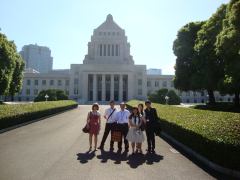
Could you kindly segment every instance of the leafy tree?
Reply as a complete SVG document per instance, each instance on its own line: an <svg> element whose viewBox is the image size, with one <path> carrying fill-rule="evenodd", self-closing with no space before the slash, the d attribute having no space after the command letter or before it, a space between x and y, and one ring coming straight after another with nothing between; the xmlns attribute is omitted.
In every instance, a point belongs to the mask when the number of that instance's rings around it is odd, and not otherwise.
<svg viewBox="0 0 240 180"><path fill-rule="evenodd" d="M222 23L225 18L226 14L226 9L227 5L223 5L218 8L217 12L210 17L210 19L205 22L197 33L197 37L194 48L196 52L196 57L192 60L195 67L195 71L192 77L192 83L195 89L207 89L209 96L209 102L214 105L215 102L214 91L218 89L218 84L220 80L224 75L224 69L222 59L217 56L215 51L216 45L215 47L216 38L222 29Z"/></svg>
<svg viewBox="0 0 240 180"><path fill-rule="evenodd" d="M153 102L162 104L166 104L166 100L165 97L168 96L169 98L167 104L173 105L177 105L180 104L181 101L179 96L176 94L174 90L169 90L165 88L161 89L160 89L154 93L149 95L148 99L152 101Z"/></svg>
<svg viewBox="0 0 240 180"><path fill-rule="evenodd" d="M17 58L16 56L16 62L14 70L12 77L12 80L10 84L9 93L8 93L11 97L12 102L14 99L14 95L19 92L20 92L20 91L22 87L23 78L24 62L19 54L16 54Z"/></svg>
<svg viewBox="0 0 240 180"><path fill-rule="evenodd" d="M223 59L224 67L224 73L225 75L222 81L222 85L225 92L230 93L234 93L235 95L235 106L239 106L240 83L240 0L231 0L227 7L226 18L224 21L223 25L223 29L219 34L217 37L216 46L216 51L219 56Z"/></svg>
<svg viewBox="0 0 240 180"><path fill-rule="evenodd" d="M46 90L42 90L34 100L35 102L44 101L47 99L45 97L45 95L48 95L48 99L47 100L50 101L65 100L69 99L68 98L68 97L64 92L63 90L55 89L50 89Z"/></svg>
<svg viewBox="0 0 240 180"><path fill-rule="evenodd" d="M174 42L173 47L174 54L177 56L175 68L174 86L178 89L185 91L189 90L193 90L194 87L192 85L192 80L191 78L195 71L195 67L194 66L193 61L195 57L195 52L194 47L197 36L197 34L204 22L192 22L190 23L189 23L184 26L178 31L177 38Z"/></svg>
<svg viewBox="0 0 240 180"><path fill-rule="evenodd" d="M15 42L8 41L7 37L4 34L0 33L0 95L4 95L4 94L8 93L10 86L11 80L12 82L12 77L14 70L15 66L16 54L16 47L14 43Z"/></svg>

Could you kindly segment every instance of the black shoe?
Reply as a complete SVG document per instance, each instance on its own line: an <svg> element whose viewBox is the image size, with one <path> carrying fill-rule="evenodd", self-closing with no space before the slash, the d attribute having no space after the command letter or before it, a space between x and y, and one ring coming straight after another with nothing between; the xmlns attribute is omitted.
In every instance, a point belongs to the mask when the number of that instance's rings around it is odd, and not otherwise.
<svg viewBox="0 0 240 180"><path fill-rule="evenodd" d="M149 149L146 149L147 153L151 153L151 149L147 148Z"/></svg>
<svg viewBox="0 0 240 180"><path fill-rule="evenodd" d="M122 149L118 149L117 153L121 153Z"/></svg>
<svg viewBox="0 0 240 180"><path fill-rule="evenodd" d="M155 154L156 153L154 149L153 150L152 148L151 153Z"/></svg>
<svg viewBox="0 0 240 180"><path fill-rule="evenodd" d="M113 152L114 150L114 148L110 148L110 152Z"/></svg>

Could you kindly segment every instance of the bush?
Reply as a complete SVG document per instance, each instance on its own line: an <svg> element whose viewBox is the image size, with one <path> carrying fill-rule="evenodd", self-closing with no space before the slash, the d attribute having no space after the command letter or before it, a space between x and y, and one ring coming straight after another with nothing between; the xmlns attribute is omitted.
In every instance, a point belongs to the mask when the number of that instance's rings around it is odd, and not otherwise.
<svg viewBox="0 0 240 180"><path fill-rule="evenodd" d="M162 130L164 131L179 141L210 160L211 161L224 167L231 168L231 169L240 170L239 162L240 162L240 113L221 112L205 110L201 110L189 108L185 108L169 106L165 106L158 104L152 104L157 110L158 114L161 119ZM132 106L136 106L139 101L131 101L127 103Z"/></svg>
<svg viewBox="0 0 240 180"><path fill-rule="evenodd" d="M45 95L48 95L49 96L47 100L50 101L66 100L68 100L68 96L65 94L63 90L55 89L49 89L47 90L42 90L34 100L34 102L45 101L46 101Z"/></svg>
<svg viewBox="0 0 240 180"><path fill-rule="evenodd" d="M74 101L68 100L64 100L66 101L60 101L42 102L38 102L29 104L25 104L5 105L0 105L0 129L8 128L9 127L29 121L49 115L69 109L77 107L78 104Z"/></svg>
<svg viewBox="0 0 240 180"><path fill-rule="evenodd" d="M165 88L161 89L160 89L154 93L149 95L148 98L150 100L153 102L163 104L175 105L179 105L181 101L180 97L176 94L174 90L169 90ZM167 101L167 103L165 97L167 96L170 98Z"/></svg>

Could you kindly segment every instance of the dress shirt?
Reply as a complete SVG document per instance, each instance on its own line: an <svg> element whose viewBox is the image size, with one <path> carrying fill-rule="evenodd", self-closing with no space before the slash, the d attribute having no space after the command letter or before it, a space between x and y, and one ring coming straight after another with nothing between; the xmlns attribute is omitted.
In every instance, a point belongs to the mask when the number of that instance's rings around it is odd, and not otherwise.
<svg viewBox="0 0 240 180"><path fill-rule="evenodd" d="M117 110L116 108L113 109L112 108L108 108L108 110L107 108L104 115L106 118L107 119L108 119L106 123L112 123L116 122L116 118ZM109 119L108 117L111 115L111 116ZM113 111L115 109L114 113ZM111 114L112 112L112 116Z"/></svg>
<svg viewBox="0 0 240 180"><path fill-rule="evenodd" d="M121 124L128 123L129 119L130 113L128 110L124 109L125 110L121 110L117 112L116 117L118 123Z"/></svg>

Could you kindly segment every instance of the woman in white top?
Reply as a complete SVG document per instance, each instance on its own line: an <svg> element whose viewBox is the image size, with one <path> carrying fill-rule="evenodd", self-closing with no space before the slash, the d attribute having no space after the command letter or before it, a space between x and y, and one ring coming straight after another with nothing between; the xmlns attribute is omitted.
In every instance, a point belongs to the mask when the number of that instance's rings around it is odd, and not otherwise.
<svg viewBox="0 0 240 180"><path fill-rule="evenodd" d="M144 140L145 139L143 133L140 128L140 127L143 122L143 120L139 112L137 107L133 107L132 112L132 113L129 117L129 125L130 127L126 139L131 142L132 148L132 152L134 155L135 151L135 145L136 147L136 152L142 153L142 150L140 145Z"/></svg>

